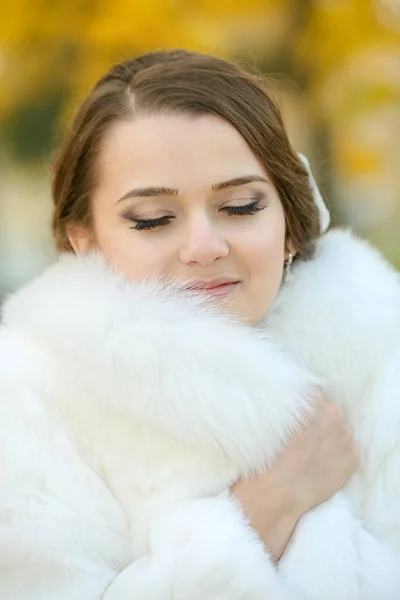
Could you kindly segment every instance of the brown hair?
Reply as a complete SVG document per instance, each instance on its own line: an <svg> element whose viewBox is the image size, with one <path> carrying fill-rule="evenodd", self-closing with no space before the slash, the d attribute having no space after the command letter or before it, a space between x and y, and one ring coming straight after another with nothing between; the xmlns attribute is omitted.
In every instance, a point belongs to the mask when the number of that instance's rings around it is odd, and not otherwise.
<svg viewBox="0 0 400 600"><path fill-rule="evenodd" d="M149 53L115 66L101 78L77 112L56 161L52 188L54 207L53 230L58 250L72 251L67 234L68 225L91 226L91 197L97 181L97 166L103 138L114 123L123 120L130 120L140 113L174 113L196 116L210 114L218 116L231 124L238 130L271 177L282 202L286 218L287 234L295 248L299 257L306 258L312 255L315 240L320 236L319 214L311 196L307 171L290 144L280 112L263 88L260 80L233 64L217 58L182 50Z"/></svg>

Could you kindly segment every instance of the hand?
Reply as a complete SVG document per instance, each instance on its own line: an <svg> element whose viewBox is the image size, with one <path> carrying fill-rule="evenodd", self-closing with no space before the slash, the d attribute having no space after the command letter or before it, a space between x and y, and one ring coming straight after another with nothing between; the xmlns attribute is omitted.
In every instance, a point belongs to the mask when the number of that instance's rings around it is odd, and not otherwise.
<svg viewBox="0 0 400 600"><path fill-rule="evenodd" d="M298 520L305 512L330 498L343 487L358 466L358 455L350 428L345 424L340 406L328 403L320 392L316 398L316 409L313 417L301 427L299 432L277 458L274 464L262 474L237 482L232 488L232 492L242 505L253 527L260 536L274 559L279 560L292 534Z"/></svg>

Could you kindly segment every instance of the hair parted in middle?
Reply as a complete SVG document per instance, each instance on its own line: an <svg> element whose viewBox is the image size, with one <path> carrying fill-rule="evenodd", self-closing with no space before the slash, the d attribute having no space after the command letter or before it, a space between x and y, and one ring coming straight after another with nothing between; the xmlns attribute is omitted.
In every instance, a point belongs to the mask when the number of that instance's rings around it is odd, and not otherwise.
<svg viewBox="0 0 400 600"><path fill-rule="evenodd" d="M98 82L78 110L62 144L54 167L53 188L53 230L58 250L72 252L67 233L69 225L91 227L91 199L98 180L100 155L104 138L115 123L135 119L141 115L172 114L196 117L203 115L214 115L228 122L239 132L271 178L282 202L286 220L287 235L299 258L312 257L316 240L320 234L319 214L310 189L308 171L291 144L279 109L264 89L261 78L251 74L230 62L211 56L183 50L172 50L148 53L114 66Z"/></svg>

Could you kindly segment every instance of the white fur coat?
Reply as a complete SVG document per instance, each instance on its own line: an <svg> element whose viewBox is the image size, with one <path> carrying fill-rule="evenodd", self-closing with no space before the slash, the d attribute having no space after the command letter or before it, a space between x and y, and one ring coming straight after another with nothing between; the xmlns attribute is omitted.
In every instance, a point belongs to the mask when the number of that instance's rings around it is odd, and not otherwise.
<svg viewBox="0 0 400 600"><path fill-rule="evenodd" d="M320 240L315 259L294 266L292 281L284 285L264 324L254 330L221 316L200 300L175 292L158 283L129 284L107 267L101 257L78 258L64 255L51 269L6 301L0 335L0 600L400 600L400 285L398 277L375 251L346 232L333 231ZM310 391L318 381L329 399L342 405L361 449L362 465L345 490L302 518L279 566L275 566L227 490L236 479L268 464L311 410Z"/></svg>

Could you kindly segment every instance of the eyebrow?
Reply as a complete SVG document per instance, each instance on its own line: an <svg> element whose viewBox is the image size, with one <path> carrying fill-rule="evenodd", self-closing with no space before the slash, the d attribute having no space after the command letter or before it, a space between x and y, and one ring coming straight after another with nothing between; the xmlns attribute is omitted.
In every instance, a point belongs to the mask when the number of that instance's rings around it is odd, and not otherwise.
<svg viewBox="0 0 400 600"><path fill-rule="evenodd" d="M175 188L159 187L152 186L152 187L137 188L129 191L116 202L118 203L127 199L133 198L173 196L177 196L179 194L179 190ZM268 179L259 175L249 175L235 178L212 185L212 191L217 192L233 187L237 187L251 183L256 181L270 184Z"/></svg>

